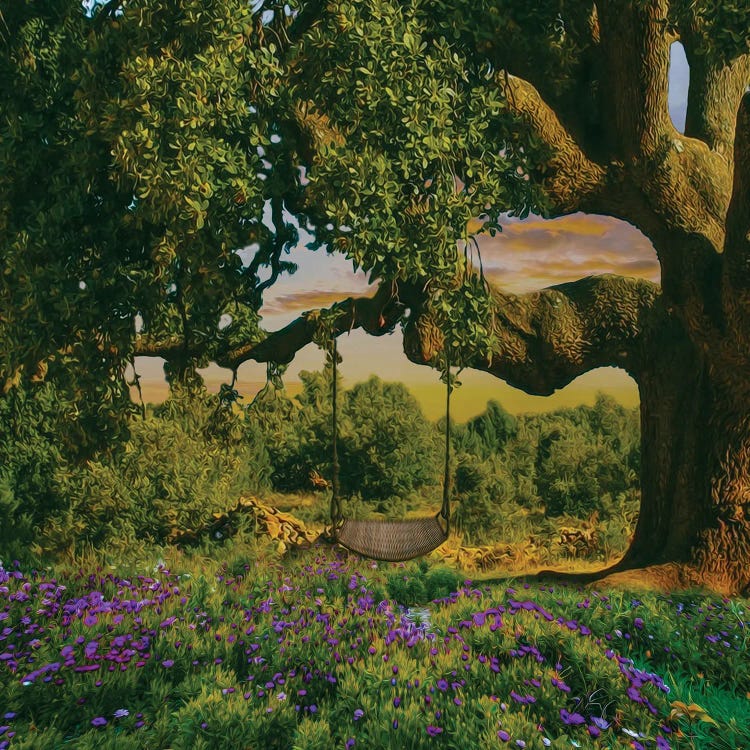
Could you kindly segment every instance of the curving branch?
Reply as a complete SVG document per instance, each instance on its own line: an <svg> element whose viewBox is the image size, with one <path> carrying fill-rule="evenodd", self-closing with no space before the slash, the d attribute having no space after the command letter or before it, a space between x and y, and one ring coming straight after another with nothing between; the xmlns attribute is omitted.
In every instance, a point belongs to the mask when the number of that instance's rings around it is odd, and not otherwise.
<svg viewBox="0 0 750 750"><path fill-rule="evenodd" d="M535 87L527 81L515 76L502 74L498 78L498 83L506 88L506 98L509 109L522 118L537 136L551 150L551 156L540 176L553 210L558 215L586 209L591 196L599 192L604 185L607 170L589 159L580 146L561 122L556 113L543 99Z"/></svg>
<svg viewBox="0 0 750 750"><path fill-rule="evenodd" d="M494 288L495 314L494 332L497 341L488 359L470 362L471 368L485 371L530 394L549 395L585 372L604 366L618 366L637 378L645 359L645 342L659 313L657 302L660 296L660 287L648 281L612 275L585 278L524 295L507 295ZM443 345L443 334L413 299L412 312L404 331L404 351L410 360L418 364L430 364Z"/></svg>
<svg viewBox="0 0 750 750"><path fill-rule="evenodd" d="M724 157L731 171L737 111L742 97L750 82L750 54L742 53L728 57L706 47L707 26L700 5L693 3L683 3L678 14L678 37L683 46L690 69L690 75L685 135L702 140L711 149Z"/></svg>
<svg viewBox="0 0 750 750"><path fill-rule="evenodd" d="M620 366L636 378L648 357L646 340L661 318L660 287L648 281L612 275L585 278L524 295L510 295L493 288L495 345L489 359L470 362L469 367L487 372L530 394L549 395L585 372L603 366ZM332 306L342 313L336 321L336 336L359 327L375 337L390 332L399 321L405 319L404 350L410 361L430 366L443 345L443 334L425 311L426 296L422 285L383 283L372 297L348 298ZM290 363L299 350L314 340L320 310L311 310L262 340L232 349L214 360L219 366L235 369L245 361ZM136 355L164 356L171 351L180 351L181 343L176 340L157 346L140 337Z"/></svg>
<svg viewBox="0 0 750 750"><path fill-rule="evenodd" d="M710 149L722 155L731 171L734 154L733 146L735 138L736 114L741 100L750 82L750 54L743 55L727 64L695 51L690 36L683 36L683 42L690 67L690 80L685 135L703 140Z"/></svg>

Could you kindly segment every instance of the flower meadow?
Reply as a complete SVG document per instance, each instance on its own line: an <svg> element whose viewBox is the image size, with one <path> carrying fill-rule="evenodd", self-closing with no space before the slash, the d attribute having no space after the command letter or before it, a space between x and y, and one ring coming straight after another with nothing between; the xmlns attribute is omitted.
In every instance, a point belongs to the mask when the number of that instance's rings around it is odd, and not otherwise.
<svg viewBox="0 0 750 750"><path fill-rule="evenodd" d="M19 563L0 565L0 750L27 748L259 748L598 748L750 748L750 648L746 637L747 601L692 595L631 594L524 581L492 585L463 580L453 571L420 564L384 565L319 546L287 560L253 559L236 549L224 563L189 557L127 575L105 565L54 570L25 569ZM691 701L707 709L701 715L674 709Z"/></svg>

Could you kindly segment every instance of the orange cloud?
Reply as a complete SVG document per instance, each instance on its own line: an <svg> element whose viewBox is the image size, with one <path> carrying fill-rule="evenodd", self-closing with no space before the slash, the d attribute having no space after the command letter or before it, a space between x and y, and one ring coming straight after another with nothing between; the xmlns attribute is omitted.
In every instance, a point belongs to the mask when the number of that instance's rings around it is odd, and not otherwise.
<svg viewBox="0 0 750 750"><path fill-rule="evenodd" d="M325 307L329 307L333 304L352 296L358 296L362 295L362 290L339 291L335 290L305 290L284 294L276 295L262 306L261 312L262 316L270 316Z"/></svg>
<svg viewBox="0 0 750 750"><path fill-rule="evenodd" d="M500 287L512 292L519 293L577 279L584 276L608 273L639 277L658 282L660 278L660 267L653 247L649 240L630 224L607 217L578 214L551 221L534 218L529 220L509 223L502 233L494 237L482 236L477 238L486 275Z"/></svg>

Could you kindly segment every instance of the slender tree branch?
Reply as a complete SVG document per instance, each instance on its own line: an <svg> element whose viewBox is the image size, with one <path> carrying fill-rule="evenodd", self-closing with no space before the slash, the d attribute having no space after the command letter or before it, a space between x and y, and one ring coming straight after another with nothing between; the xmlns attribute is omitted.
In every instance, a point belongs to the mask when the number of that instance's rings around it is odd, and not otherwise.
<svg viewBox="0 0 750 750"><path fill-rule="evenodd" d="M138 334L135 339L134 346L134 356L155 357L160 357L169 360L176 358L184 353L184 344L182 336L175 335L164 338L158 338L148 334Z"/></svg>
<svg viewBox="0 0 750 750"><path fill-rule="evenodd" d="M245 361L268 362L283 364L291 362L298 351L313 341L318 328L317 318L321 310L313 310L304 314L285 327L270 334L260 342L252 343L238 347L218 357L216 361L220 366L235 369ZM398 296L394 287L389 283L383 283L373 297L348 298L333 306L343 314L336 320L335 330L336 336L356 328L363 328L368 334L378 336L391 332L403 315L405 308Z"/></svg>

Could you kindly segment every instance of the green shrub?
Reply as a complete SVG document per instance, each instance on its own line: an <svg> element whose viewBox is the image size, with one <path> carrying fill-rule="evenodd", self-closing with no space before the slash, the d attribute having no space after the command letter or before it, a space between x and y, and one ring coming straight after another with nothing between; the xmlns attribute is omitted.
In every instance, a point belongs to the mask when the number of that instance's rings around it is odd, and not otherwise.
<svg viewBox="0 0 750 750"><path fill-rule="evenodd" d="M228 442L225 434L218 438L207 437L205 428L214 415L210 402L196 400L191 411L186 404L168 403L148 419L133 421L130 438L120 453L92 460L77 468L56 472L58 490L66 497L66 506L46 521L42 538L42 547L60 549L82 544L126 546L141 539L151 543L165 543L175 531L197 528L211 520L212 515L234 507L243 492L259 492L267 488L270 469L267 455L253 426L242 432L242 442Z"/></svg>

